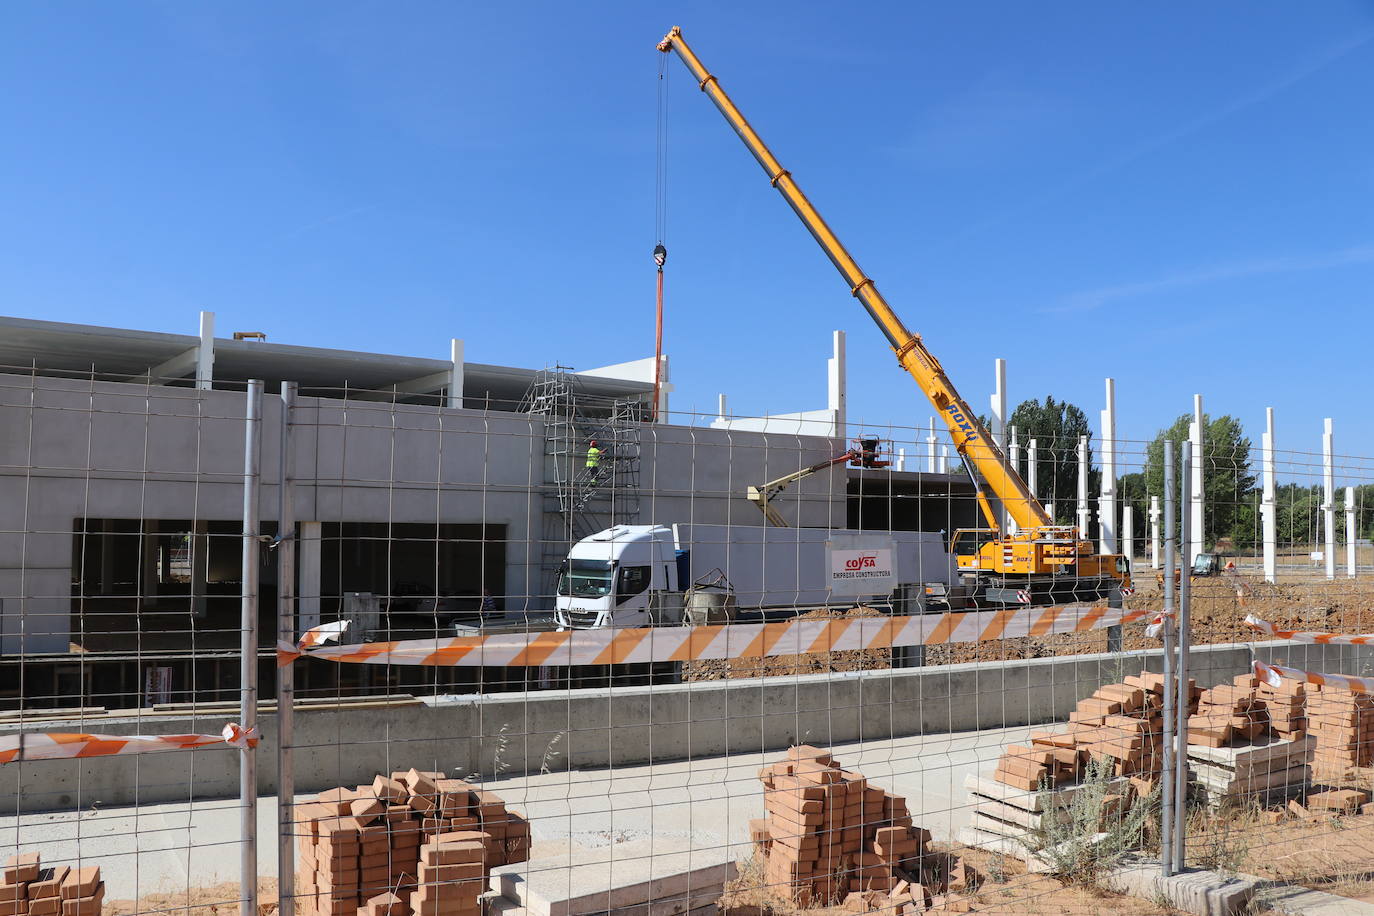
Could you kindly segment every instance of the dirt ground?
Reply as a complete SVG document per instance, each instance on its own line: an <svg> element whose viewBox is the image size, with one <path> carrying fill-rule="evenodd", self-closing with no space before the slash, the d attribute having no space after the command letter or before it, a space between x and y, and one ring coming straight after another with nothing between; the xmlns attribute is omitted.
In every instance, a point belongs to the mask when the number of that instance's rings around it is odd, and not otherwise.
<svg viewBox="0 0 1374 916"><path fill-rule="evenodd" d="M1374 815L1326 816L1287 820L1277 825L1260 823L1257 811L1195 817L1189 826L1188 852L1190 864L1231 872L1239 872L1374 903ZM1051 877L1028 874L1021 860L979 849L935 844L972 864L985 878L975 893L964 895L973 913L1025 916L1174 916L1178 911L1157 902L1093 889L1066 885ZM780 901L764 887L759 869L746 862L737 883L723 901L721 911L728 916L840 916L849 912L842 907L799 909ZM1250 912L1256 916L1269 912L1261 896Z"/></svg>
<svg viewBox="0 0 1374 916"><path fill-rule="evenodd" d="M1281 628L1323 630L1351 633L1374 632L1374 578L1327 580L1315 577L1274 584L1266 583L1257 575L1193 579L1192 638L1196 644L1243 642L1255 638L1255 634L1240 624L1246 614L1255 614ZM685 680L707 680L883 669L890 667L890 650L872 650L686 663L682 674ZM980 643L965 643L926 647L925 665L937 665L1096 653L1107 651L1106 630L1035 638L1013 638ZM1161 607L1162 595L1148 567L1137 574L1138 592L1126 601L1127 608L1146 609ZM1124 645L1127 650L1158 648L1161 642L1145 636L1142 625L1127 626ZM847 611L813 611L801 616L805 619L876 616L882 612L863 606Z"/></svg>
<svg viewBox="0 0 1374 916"><path fill-rule="evenodd" d="M1190 860L1197 859L1242 872L1374 903L1374 815L1325 816L1302 819L1295 818L1276 825L1261 824L1252 816L1244 816L1190 830L1189 845Z"/></svg>
<svg viewBox="0 0 1374 916"><path fill-rule="evenodd" d="M1374 815L1293 819L1277 825L1262 824L1254 812L1195 818L1190 824L1189 862L1226 871L1242 872L1374 903ZM996 916L1172 916L1178 912L1152 901L1061 884L1051 877L1027 874L1020 860L978 849L936 843L936 847L963 857L985 877L977 892L964 896L974 913ZM111 900L104 907L105 916L236 916L239 909L237 884L227 884L149 894L137 900ZM782 903L764 889L760 871L744 862L740 878L720 904L723 916L839 916L851 913L841 907L800 909ZM272 916L277 910L275 880L260 881L260 915ZM1252 913L1268 912L1261 902Z"/></svg>
<svg viewBox="0 0 1374 916"><path fill-rule="evenodd" d="M969 905L968 909L935 909L928 912L972 912L982 914L1016 914L1020 916L1172 916L1175 911L1141 899L1063 885L1058 881L1044 876L1027 874L1023 864L1015 858L947 844L936 844L931 848L957 852L986 877L978 891L959 897ZM722 900L720 911L725 916L854 916L844 906L799 908L779 900L764 885L761 868L751 861L742 864L740 877Z"/></svg>
<svg viewBox="0 0 1374 916"><path fill-rule="evenodd" d="M201 887L193 887L172 891L150 893L135 900L107 900L102 909L102 916L131 916L136 913L150 916L237 916L240 909L239 885L235 882ZM278 911L276 879L262 879L259 883L259 916L270 916Z"/></svg>

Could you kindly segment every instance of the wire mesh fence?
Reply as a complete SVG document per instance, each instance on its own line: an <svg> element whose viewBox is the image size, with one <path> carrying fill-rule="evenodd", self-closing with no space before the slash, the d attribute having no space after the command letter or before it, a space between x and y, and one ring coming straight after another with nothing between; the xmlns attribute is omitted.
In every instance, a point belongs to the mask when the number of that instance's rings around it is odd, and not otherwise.
<svg viewBox="0 0 1374 916"><path fill-rule="evenodd" d="M1051 519L1121 563L1047 577L975 576L979 560L1015 531L1007 510L970 479L935 426L841 426L838 421L650 414L643 396L606 394L558 368L536 375L523 395L449 405L446 395L216 382L214 389L15 367L0 375L6 517L0 554L0 778L11 796L3 816L8 916L226 908L350 914L790 912L839 905L861 912L1106 910L1083 895L1132 857L1173 869L1211 867L1364 895L1374 819L1366 816L1374 721L1367 691L1369 648L1319 634L1361 634L1369 625L1369 458L1253 444L1223 419L1180 428L1151 442L1058 433L1028 412L994 434Z"/></svg>

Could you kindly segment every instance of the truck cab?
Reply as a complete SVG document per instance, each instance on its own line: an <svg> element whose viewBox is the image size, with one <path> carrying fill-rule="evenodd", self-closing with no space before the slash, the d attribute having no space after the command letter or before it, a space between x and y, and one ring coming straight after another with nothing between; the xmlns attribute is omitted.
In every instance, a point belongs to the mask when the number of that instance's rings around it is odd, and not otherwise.
<svg viewBox="0 0 1374 916"><path fill-rule="evenodd" d="M579 629L601 627L641 627L650 625L649 596L650 591L678 591L678 581L673 532L669 527L649 525L617 525L586 538L574 545L559 570L556 592L555 616L559 627Z"/></svg>

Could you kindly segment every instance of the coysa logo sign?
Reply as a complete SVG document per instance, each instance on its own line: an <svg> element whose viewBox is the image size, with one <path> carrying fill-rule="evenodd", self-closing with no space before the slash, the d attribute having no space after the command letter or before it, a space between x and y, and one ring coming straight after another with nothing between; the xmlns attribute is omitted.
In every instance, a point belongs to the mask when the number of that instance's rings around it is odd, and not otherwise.
<svg viewBox="0 0 1374 916"><path fill-rule="evenodd" d="M893 551L889 548L842 548L832 547L830 551L830 582L832 586L861 582L865 587L872 586L878 591L886 591L894 579Z"/></svg>

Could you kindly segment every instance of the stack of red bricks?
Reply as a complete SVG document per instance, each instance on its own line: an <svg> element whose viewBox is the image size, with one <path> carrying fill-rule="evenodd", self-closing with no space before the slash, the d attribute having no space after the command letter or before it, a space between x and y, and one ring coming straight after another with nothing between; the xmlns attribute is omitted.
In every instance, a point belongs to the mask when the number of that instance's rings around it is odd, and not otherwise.
<svg viewBox="0 0 1374 916"><path fill-rule="evenodd" d="M1196 714L1188 719L1188 743L1212 747L1225 747L1237 742L1249 742L1265 734L1268 730L1269 716L1266 702L1257 697L1258 681L1247 675L1236 676L1232 684L1215 686L1202 692Z"/></svg>
<svg viewBox="0 0 1374 916"><path fill-rule="evenodd" d="M1331 685L1309 688L1307 695L1307 713L1310 733L1315 737L1314 766L1323 773L1339 772L1353 768L1374 766L1374 696L1359 694Z"/></svg>
<svg viewBox="0 0 1374 916"><path fill-rule="evenodd" d="M922 884L922 859L928 855L929 831L914 827L904 799L872 785L858 772L844 770L828 753L810 746L791 747L786 760L761 769L768 818L750 822L757 853L765 862L766 883L777 893L803 906L832 904L843 900L847 908L859 912L882 911L899 916L923 911L932 899L931 889ZM968 880L965 868L960 866L959 879Z"/></svg>
<svg viewBox="0 0 1374 916"><path fill-rule="evenodd" d="M43 869L38 852L12 855L5 863L0 891L0 916L101 916L105 889L99 867L70 868L64 865Z"/></svg>
<svg viewBox="0 0 1374 916"><path fill-rule="evenodd" d="M1255 685L1255 700L1263 705L1268 720L1268 728L1277 737L1284 740L1296 740L1306 736L1308 723L1305 706L1307 697L1306 688L1303 682L1284 678L1277 687L1256 679L1250 679ZM1246 680L1239 676L1234 683L1240 685Z"/></svg>
<svg viewBox="0 0 1374 916"><path fill-rule="evenodd" d="M410 916L409 896L419 884L424 861L424 843L437 837L458 834L483 844L482 868L527 860L530 841L529 823L520 815L508 810L500 798L460 780L446 778L443 773L414 770L376 777L371 785L336 789L321 793L315 802L297 806L299 852L297 877L297 908L314 916ZM436 916L431 897L424 897L425 916Z"/></svg>
<svg viewBox="0 0 1374 916"><path fill-rule="evenodd" d="M1148 792L1148 779L1160 769L1164 676L1146 671L1137 676L1128 676L1123 683L1105 685L1080 702L1071 713L1069 726L1064 733L1034 732L1029 745L1010 745L999 761L994 780L1028 792L1079 780L1089 759L1107 761L1114 775L1145 777L1140 789ZM1190 697L1198 694L1195 684L1189 680Z"/></svg>
<svg viewBox="0 0 1374 916"><path fill-rule="evenodd" d="M427 840L421 849L417 876L418 886L409 894L409 910L417 916L482 916L480 896L485 891L492 837L482 831L456 831L437 834Z"/></svg>

